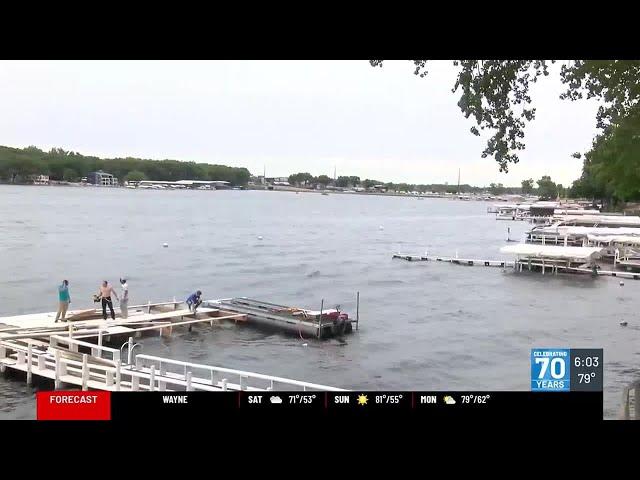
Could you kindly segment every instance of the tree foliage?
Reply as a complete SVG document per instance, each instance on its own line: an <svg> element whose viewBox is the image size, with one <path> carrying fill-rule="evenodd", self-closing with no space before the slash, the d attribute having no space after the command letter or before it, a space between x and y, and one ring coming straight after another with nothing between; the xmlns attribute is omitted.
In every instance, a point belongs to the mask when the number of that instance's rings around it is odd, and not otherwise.
<svg viewBox="0 0 640 480"><path fill-rule="evenodd" d="M339 176L336 181L336 186L338 187L345 188L358 186L360 183L360 178L357 176Z"/></svg>
<svg viewBox="0 0 640 480"><path fill-rule="evenodd" d="M541 60L454 60L454 64L459 70L452 92L461 92L458 105L467 119L472 115L478 125L471 128L473 135L479 135L481 130L487 130L491 135L482 154L483 158L491 156L498 162L500 171L507 172L510 164L519 162L518 152L525 148L524 135L526 124L535 118L535 108L530 108L532 100L529 94L530 85L537 82L539 76L548 76L549 62ZM614 128L637 111L640 100L640 60L624 60L578 60L565 63L560 70L560 78L567 88L560 99L578 100L585 97L598 99L601 103L596 120L597 125L606 136ZM414 60L414 73L421 77L427 76L427 60ZM373 66L382 66L383 60L374 60L370 62Z"/></svg>
<svg viewBox="0 0 640 480"><path fill-rule="evenodd" d="M288 180L291 185L307 185L313 182L314 177L310 173L306 172L299 173L293 174L288 177Z"/></svg>
<svg viewBox="0 0 640 480"><path fill-rule="evenodd" d="M582 176L573 184L570 190L571 195L588 198L601 199L607 205L615 205L621 202L640 200L640 109L637 109L617 124L609 126L603 134L598 136L594 141L591 150L585 154L584 159Z"/></svg>
<svg viewBox="0 0 640 480"><path fill-rule="evenodd" d="M132 170L134 171L130 171L125 177L125 180L128 181L138 182L146 179L145 173L137 170Z"/></svg>
<svg viewBox="0 0 640 480"><path fill-rule="evenodd" d="M545 199L553 199L557 198L558 194L558 188L556 184L551 180L550 176L544 176L537 181L538 187L537 193L540 198Z"/></svg>
<svg viewBox="0 0 640 480"><path fill-rule="evenodd" d="M332 181L331 178L326 175L320 175L315 179L317 183L322 185L325 186L326 186Z"/></svg>
<svg viewBox="0 0 640 480"><path fill-rule="evenodd" d="M0 179L13 182L26 181L31 174L48 174L52 180L62 180L73 181L85 176L92 171L103 170L123 180L131 172L142 173L147 179L156 180L174 181L187 179L202 180L220 180L227 181L234 185L245 185L251 176L247 169L202 163L168 160L156 161L129 157L125 158L103 159L57 148L52 149L48 152L32 146L22 149L0 146Z"/></svg>
<svg viewBox="0 0 640 480"><path fill-rule="evenodd" d="M530 194L533 192L534 184L534 180L530 178L531 179L523 180L521 183L522 193L525 194Z"/></svg>
<svg viewBox="0 0 640 480"><path fill-rule="evenodd" d="M491 183L489 189L490 193L493 195L499 195L505 193L505 188L502 183Z"/></svg>

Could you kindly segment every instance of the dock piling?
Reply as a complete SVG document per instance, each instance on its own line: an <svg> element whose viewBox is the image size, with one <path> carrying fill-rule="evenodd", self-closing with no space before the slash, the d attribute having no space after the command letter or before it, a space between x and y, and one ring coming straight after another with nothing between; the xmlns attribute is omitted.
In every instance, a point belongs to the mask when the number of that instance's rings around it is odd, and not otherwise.
<svg viewBox="0 0 640 480"><path fill-rule="evenodd" d="M6 358L6 349L5 347L0 345L0 360ZM4 373L6 369L6 365L2 364L0 366L0 373Z"/></svg>
<svg viewBox="0 0 640 480"><path fill-rule="evenodd" d="M321 339L322 331L322 319L323 309L324 299L322 299L321 302L320 314L319 319L318 335L318 339Z"/></svg>
<svg viewBox="0 0 640 480"><path fill-rule="evenodd" d="M359 290L357 293L356 316L356 331L358 330L359 322L359 300L360 296L359 295Z"/></svg>
<svg viewBox="0 0 640 480"><path fill-rule="evenodd" d="M155 389L155 365L152 365L150 369L150 375L149 388L152 393Z"/></svg>
<svg viewBox="0 0 640 480"><path fill-rule="evenodd" d="M82 359L82 391L87 391L88 389L87 384L89 375L88 366L88 356L87 354L83 354Z"/></svg>
<svg viewBox="0 0 640 480"><path fill-rule="evenodd" d="M127 361L128 365L131 365L132 363L132 359L133 341L133 337L129 337L128 340L128 350Z"/></svg>
<svg viewBox="0 0 640 480"><path fill-rule="evenodd" d="M116 391L120 391L121 389L121 361L117 359L116 366L115 380L116 384Z"/></svg>
<svg viewBox="0 0 640 480"><path fill-rule="evenodd" d="M33 361L32 346L31 342L28 341L28 345L27 364L27 376L26 380L28 385L32 385L32 363Z"/></svg>
<svg viewBox="0 0 640 480"><path fill-rule="evenodd" d="M61 370L60 359L60 351L56 349L54 359L55 357L55 370L54 383L54 387L56 390L60 389L61 384L60 379L61 373L60 368Z"/></svg>

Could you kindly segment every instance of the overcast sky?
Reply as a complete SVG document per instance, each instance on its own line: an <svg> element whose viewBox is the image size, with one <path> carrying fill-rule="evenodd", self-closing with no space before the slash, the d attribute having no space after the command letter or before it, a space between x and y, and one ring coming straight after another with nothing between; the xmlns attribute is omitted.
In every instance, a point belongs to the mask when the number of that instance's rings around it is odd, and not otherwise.
<svg viewBox="0 0 640 480"><path fill-rule="evenodd" d="M364 61L165 61L46 61L0 62L0 144L18 147L33 145L46 149L57 147L102 157L129 156L156 159L176 159L247 167L254 174L261 174L265 165L268 176L284 176L300 171L333 176L334 165L339 175L352 175L386 181L416 183L456 183L459 167L462 183L481 185L497 182L516 186L522 179L550 174L554 180L567 186L580 175L582 161L569 157L574 151L586 152L594 136L597 102L564 102L557 98L563 89L556 71L533 87L532 95L537 111L536 120L527 127L525 140L527 147L508 174L499 174L496 160L480 158L485 142L468 131L475 121L464 118L457 105L459 95L451 92L456 76L451 62L432 61L428 78L415 77L410 61L388 61L381 70Z"/></svg>

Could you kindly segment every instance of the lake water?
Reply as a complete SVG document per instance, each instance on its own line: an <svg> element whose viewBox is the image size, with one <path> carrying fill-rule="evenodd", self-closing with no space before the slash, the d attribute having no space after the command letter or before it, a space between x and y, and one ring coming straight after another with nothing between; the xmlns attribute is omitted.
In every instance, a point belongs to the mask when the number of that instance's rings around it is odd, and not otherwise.
<svg viewBox="0 0 640 480"><path fill-rule="evenodd" d="M446 263L393 261L392 253L434 254L498 260L510 227L512 238L520 238L528 223L499 221L486 213L487 203L397 197L253 191L142 191L128 189L0 186L0 316L52 311L57 307L57 286L64 277L69 280L73 309L93 307L92 296L102 279L117 283L119 277L129 278L131 304L185 297L198 288L205 298L245 296L312 309L339 304L354 316L357 290L361 296L359 332L346 337L346 346L334 340L320 342L234 325L175 333L171 338L144 337L144 353L269 374L352 389L443 390L529 390L531 347L604 348L605 417L612 418L618 414L622 389L639 374L640 321L636 312L640 283L628 280L622 288L616 278L538 275L494 268L454 266ZM0 375L0 418L35 418L34 389L17 379ZM630 323L625 329L618 324L623 318Z"/></svg>

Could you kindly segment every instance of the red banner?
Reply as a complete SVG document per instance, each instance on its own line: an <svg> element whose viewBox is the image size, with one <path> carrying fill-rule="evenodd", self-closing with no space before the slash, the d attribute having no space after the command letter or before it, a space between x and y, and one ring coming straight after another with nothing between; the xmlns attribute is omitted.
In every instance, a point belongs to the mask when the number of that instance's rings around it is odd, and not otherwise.
<svg viewBox="0 0 640 480"><path fill-rule="evenodd" d="M93 391L89 392L81 391L41 391L37 393L37 420L111 420L111 392L105 391Z"/></svg>

